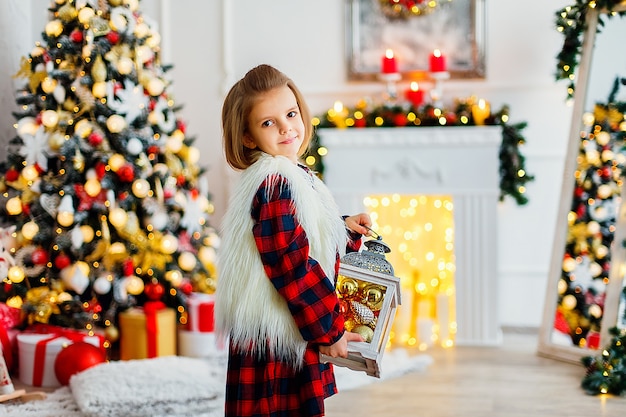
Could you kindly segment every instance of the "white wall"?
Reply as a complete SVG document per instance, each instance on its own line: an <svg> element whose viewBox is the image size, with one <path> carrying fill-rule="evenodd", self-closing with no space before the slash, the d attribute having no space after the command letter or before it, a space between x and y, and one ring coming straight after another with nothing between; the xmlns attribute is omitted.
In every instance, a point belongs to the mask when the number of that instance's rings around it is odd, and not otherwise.
<svg viewBox="0 0 626 417"><path fill-rule="evenodd" d="M379 84L347 82L344 46L346 0L142 0L144 13L158 19L163 39L163 62L176 65L172 74L175 99L184 106L181 114L202 153L202 164L210 170L210 184L217 211L213 220L216 226L225 210L230 174L223 161L221 147L220 118L221 102L227 88L250 68L260 63L273 64L293 78L306 95L315 114L325 112L336 99L349 105L365 95L377 99L384 88ZM529 205L520 207L508 200L498 206L498 227L500 318L502 324L512 326L540 326L558 200L562 179L563 159L569 131L571 109L566 102L566 82L554 82L556 55L561 49L562 36L554 29L555 11L575 1L513 0L486 0L486 52L487 74L485 79L472 81L452 81L445 83L445 98L464 97L474 94L489 99L496 110L508 103L512 122L527 121L529 126L523 132L528 142L524 149L528 170L537 179L528 185ZM0 142L5 145L12 120L8 115L12 102L13 80L8 76L16 71L20 56L27 53L43 28L47 0L3 0L0 4L0 52L4 58L0 64ZM593 101L604 101L616 74L626 75L626 55L620 53L626 27L621 19L614 18L600 37L591 86Z"/></svg>

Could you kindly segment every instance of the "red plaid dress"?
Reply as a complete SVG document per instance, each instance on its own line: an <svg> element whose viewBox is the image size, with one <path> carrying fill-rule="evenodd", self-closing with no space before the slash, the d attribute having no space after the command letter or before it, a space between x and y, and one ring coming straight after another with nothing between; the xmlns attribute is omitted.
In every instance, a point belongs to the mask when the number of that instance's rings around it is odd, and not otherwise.
<svg viewBox="0 0 626 417"><path fill-rule="evenodd" d="M272 193L267 196L267 181L262 184L254 198L251 213L255 222L253 233L267 275L276 289L285 299L302 336L308 342L302 369L296 370L288 364L268 357L261 359L230 347L226 389L225 415L229 417L299 417L324 415L324 399L337 392L332 365L320 363L317 345L331 345L340 339L344 332L344 320L339 311L339 303L333 286L316 260L309 258L309 246L306 234L294 215L291 192L284 179L280 185L271 188ZM361 235L351 234L347 250L358 250ZM339 253L334 271L337 275L339 264Z"/></svg>

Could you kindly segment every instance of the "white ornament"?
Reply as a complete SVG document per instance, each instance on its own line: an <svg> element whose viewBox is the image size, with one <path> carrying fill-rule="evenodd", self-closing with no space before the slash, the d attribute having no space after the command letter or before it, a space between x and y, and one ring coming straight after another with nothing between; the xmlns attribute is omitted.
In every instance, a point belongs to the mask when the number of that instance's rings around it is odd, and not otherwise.
<svg viewBox="0 0 626 417"><path fill-rule="evenodd" d="M112 287L111 281L109 279L107 275L103 275L99 277L94 281L93 288L96 293L101 295L109 293Z"/></svg>
<svg viewBox="0 0 626 417"><path fill-rule="evenodd" d="M79 261L63 269L60 273L63 282L67 288L72 290L79 294L83 294L86 289L89 285L89 266L85 262Z"/></svg>
<svg viewBox="0 0 626 417"><path fill-rule="evenodd" d="M137 138L130 138L127 144L127 148L128 152L132 155L139 155L143 150L143 143Z"/></svg>

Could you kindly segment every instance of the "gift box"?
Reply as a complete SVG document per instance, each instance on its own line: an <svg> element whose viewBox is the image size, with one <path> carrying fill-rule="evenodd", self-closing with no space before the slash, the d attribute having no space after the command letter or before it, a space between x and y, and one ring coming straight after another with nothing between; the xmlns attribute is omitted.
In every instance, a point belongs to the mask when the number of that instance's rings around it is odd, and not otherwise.
<svg viewBox="0 0 626 417"><path fill-rule="evenodd" d="M211 333L214 331L214 311L215 297L213 294L199 293L192 293L187 300L187 307L188 315L185 330L192 332Z"/></svg>
<svg viewBox="0 0 626 417"><path fill-rule="evenodd" d="M349 253L341 259L337 283L337 295L339 299L341 311L345 317L345 330L360 334L365 342L348 342L348 349L349 353L347 358L334 358L320 353L320 360L359 371L363 371L374 377L380 377L382 359L388 340L397 307L400 303L400 279L393 275L393 267L384 259L384 253L389 251L387 245L380 240L365 242L368 249L361 252Z"/></svg>
<svg viewBox="0 0 626 417"><path fill-rule="evenodd" d="M218 346L216 338L214 333L204 333L184 330L183 328L178 331L178 352L179 356L193 357L196 358L211 357L217 354L222 353L222 349Z"/></svg>
<svg viewBox="0 0 626 417"><path fill-rule="evenodd" d="M79 341L90 343L104 350L104 337L100 335L91 335L83 331L43 325L28 329L24 332L17 335L19 362L19 378L24 384L39 387L57 387L62 386L55 375L54 366L57 355L66 345Z"/></svg>
<svg viewBox="0 0 626 417"><path fill-rule="evenodd" d="M0 350L4 358L7 367L10 372L16 369L17 361L17 344L16 337L19 332L20 331L15 328L22 323L22 314L21 309L9 306L5 303L0 303Z"/></svg>
<svg viewBox="0 0 626 417"><path fill-rule="evenodd" d="M176 355L176 341L177 337L176 328L176 313L173 309L164 307L161 303L157 305L147 304L140 308L131 308L119 314L120 341L120 360L153 358L160 356Z"/></svg>

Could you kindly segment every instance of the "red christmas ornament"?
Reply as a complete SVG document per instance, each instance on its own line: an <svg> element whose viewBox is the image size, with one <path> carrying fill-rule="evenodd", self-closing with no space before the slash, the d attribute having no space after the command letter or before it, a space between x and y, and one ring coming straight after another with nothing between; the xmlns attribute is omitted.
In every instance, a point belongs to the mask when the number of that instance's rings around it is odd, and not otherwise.
<svg viewBox="0 0 626 417"><path fill-rule="evenodd" d="M33 251L31 258L33 263L37 265L43 265L47 263L49 259L47 251L42 248L38 248Z"/></svg>
<svg viewBox="0 0 626 417"><path fill-rule="evenodd" d="M7 170L5 174L5 177L6 181L12 182L17 180L18 179L20 174L16 169L12 168L8 170Z"/></svg>
<svg viewBox="0 0 626 417"><path fill-rule="evenodd" d="M157 301L161 299L165 292L165 290L162 284L158 283L151 282L144 287L144 292L149 300L153 301Z"/></svg>
<svg viewBox="0 0 626 417"><path fill-rule="evenodd" d="M193 289L193 287L190 281L186 280L182 282L179 288L185 295L189 295L192 293Z"/></svg>
<svg viewBox="0 0 626 417"><path fill-rule="evenodd" d="M89 143L93 146L98 146L103 143L103 139L102 135L97 132L92 132L88 137L88 139Z"/></svg>
<svg viewBox="0 0 626 417"><path fill-rule="evenodd" d="M57 269L61 270L65 268L71 264L71 260L67 254L61 253L55 258L54 263L54 264Z"/></svg>
<svg viewBox="0 0 626 417"><path fill-rule="evenodd" d="M79 43L83 41L84 37L82 31L77 30L73 30L69 37L73 41L71 42Z"/></svg>
<svg viewBox="0 0 626 417"><path fill-rule="evenodd" d="M123 263L123 276L128 277L128 276L132 276L134 273L134 265L132 260L130 258Z"/></svg>
<svg viewBox="0 0 626 417"><path fill-rule="evenodd" d="M455 124L458 120L457 115L453 112L447 112L445 115L446 122L449 124Z"/></svg>
<svg viewBox="0 0 626 417"><path fill-rule="evenodd" d="M59 352L55 360L54 369L57 379L61 385L68 385L71 376L99 364L106 362L106 357L104 352L99 348L89 343L78 341L66 347Z"/></svg>
<svg viewBox="0 0 626 417"><path fill-rule="evenodd" d="M106 164L102 162L97 162L95 166L95 170L97 178L101 181L104 177L106 173Z"/></svg>
<svg viewBox="0 0 626 417"><path fill-rule="evenodd" d="M120 39L120 36L118 32L114 31L111 31L106 34L106 36L107 40L113 45L118 43Z"/></svg>
<svg viewBox="0 0 626 417"><path fill-rule="evenodd" d="M396 114L395 116L394 114L393 121L394 125L398 127L402 127L406 126L407 120L406 115L402 114Z"/></svg>
<svg viewBox="0 0 626 417"><path fill-rule="evenodd" d="M361 118L359 119L355 119L354 126L354 127L361 128L365 127L366 126L366 122L365 118Z"/></svg>
<svg viewBox="0 0 626 417"><path fill-rule="evenodd" d="M131 182L133 181L135 177L133 168L131 164L126 164L124 165L118 169L117 174L121 181L126 182Z"/></svg>
<svg viewBox="0 0 626 417"><path fill-rule="evenodd" d="M177 120L177 127L184 135L186 132L186 125L183 121L179 120Z"/></svg>
<svg viewBox="0 0 626 417"><path fill-rule="evenodd" d="M183 174L179 174L176 179L176 183L178 187L183 187L181 186L185 185L186 179L184 175Z"/></svg>

